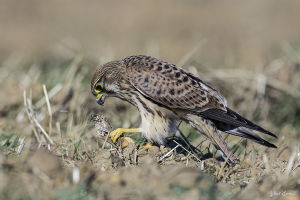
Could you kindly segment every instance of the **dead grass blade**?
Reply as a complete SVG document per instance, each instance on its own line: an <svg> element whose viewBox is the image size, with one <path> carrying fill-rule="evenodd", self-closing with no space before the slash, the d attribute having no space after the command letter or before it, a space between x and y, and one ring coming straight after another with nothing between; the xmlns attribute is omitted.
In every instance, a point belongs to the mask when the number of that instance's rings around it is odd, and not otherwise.
<svg viewBox="0 0 300 200"><path fill-rule="evenodd" d="M33 127L35 126L38 127L48 142L52 145L55 143L53 141L48 134L41 125L36 118L33 110L31 102L31 98L27 99L26 95L26 91L24 89L24 103L27 115ZM37 130L35 129L34 133L37 140L37 141L41 142L40 141Z"/></svg>

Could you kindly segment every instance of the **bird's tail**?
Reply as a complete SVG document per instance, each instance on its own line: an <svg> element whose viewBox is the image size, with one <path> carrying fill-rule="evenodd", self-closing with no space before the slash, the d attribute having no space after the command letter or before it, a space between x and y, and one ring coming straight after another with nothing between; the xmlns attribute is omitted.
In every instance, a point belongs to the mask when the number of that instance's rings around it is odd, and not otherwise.
<svg viewBox="0 0 300 200"><path fill-rule="evenodd" d="M275 137L277 137L277 136L269 131L268 131L251 121L243 117L229 108L227 107L227 111L220 110L216 109L209 109L201 113L202 117L210 120L215 125L218 130L234 135L246 138L251 140L255 142L268 147L277 148L275 145L268 142L252 131L253 130Z"/></svg>
<svg viewBox="0 0 300 200"><path fill-rule="evenodd" d="M250 129L255 130L260 132L271 136L277 138L277 136L271 132L266 130L258 125L243 117L229 108L227 107L226 106L226 111L218 109L214 109L216 108L205 110L206 111L200 113L201 116L214 122L217 126L218 127L217 123L221 123L221 126L225 126L224 125L236 128L239 127L244 127Z"/></svg>
<svg viewBox="0 0 300 200"><path fill-rule="evenodd" d="M238 160L231 152L228 147L225 141L220 133L214 123L209 120L208 120L196 115L187 115L187 120L191 126L204 135L208 138L221 153L223 157L226 161L227 158L229 164L234 163L236 163Z"/></svg>
<svg viewBox="0 0 300 200"><path fill-rule="evenodd" d="M278 147L271 143L270 143L262 138L251 130L251 129L244 127L238 127L220 122L216 121L214 123L218 130L231 134L237 136L246 138L251 140L252 141L265 146L273 148L277 148Z"/></svg>

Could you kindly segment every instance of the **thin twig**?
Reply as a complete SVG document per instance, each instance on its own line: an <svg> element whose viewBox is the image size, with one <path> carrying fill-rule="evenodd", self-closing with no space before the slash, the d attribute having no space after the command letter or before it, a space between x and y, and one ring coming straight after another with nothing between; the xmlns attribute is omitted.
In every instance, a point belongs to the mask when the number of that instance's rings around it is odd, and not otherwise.
<svg viewBox="0 0 300 200"><path fill-rule="evenodd" d="M49 99L53 98L62 88L62 84L57 84L56 86L49 91L48 96ZM46 102L46 100L45 96L39 100L35 105L37 108L41 108Z"/></svg>
<svg viewBox="0 0 300 200"><path fill-rule="evenodd" d="M41 131L50 144L53 145L54 143L47 133L36 119L34 115L34 112L32 108L31 98L27 99L26 96L26 91L24 91L24 103L27 114L29 119L31 123L36 125ZM38 142L40 142L37 132L38 131L34 131L36 137ZM49 146L48 147L49 149Z"/></svg>
<svg viewBox="0 0 300 200"><path fill-rule="evenodd" d="M31 127L33 131L35 137L38 143L40 143L40 139L37 131L34 125L34 123L32 119L33 117L30 113L29 105L27 103L26 90L24 90L24 104L26 113L30 122Z"/></svg>
<svg viewBox="0 0 300 200"><path fill-rule="evenodd" d="M109 132L106 137L102 146L102 149L106 148L105 147L105 145L108 139L109 135Z"/></svg>
<svg viewBox="0 0 300 200"><path fill-rule="evenodd" d="M188 166L189 162L189 157L191 154L189 151L188 154L186 157L187 158L186 163L186 168Z"/></svg>
<svg viewBox="0 0 300 200"><path fill-rule="evenodd" d="M49 122L49 131L48 129L49 133L49 136L51 136L52 130L52 112L49 99L48 96L47 90L45 85L43 83L43 89L47 105L49 116L50 117Z"/></svg>
<svg viewBox="0 0 300 200"><path fill-rule="evenodd" d="M289 159L287 166L286 165L285 175L289 175L292 170L294 162L294 161L297 155L297 151L295 147Z"/></svg>
<svg viewBox="0 0 300 200"><path fill-rule="evenodd" d="M192 151L189 151L184 147L176 141L174 140L173 140L177 145L181 145L179 146L184 149L186 152L191 153L191 155L195 158L196 158L197 161L201 162L201 161L198 157L194 155L195 154L190 152Z"/></svg>
<svg viewBox="0 0 300 200"><path fill-rule="evenodd" d="M44 129L40 124L34 117L33 120L37 126L41 131L45 137L49 142L52 146L54 144L53 140L52 140Z"/></svg>
<svg viewBox="0 0 300 200"><path fill-rule="evenodd" d="M25 143L25 137L23 137L19 139L19 145L17 149L17 153L19 157L24 147Z"/></svg>
<svg viewBox="0 0 300 200"><path fill-rule="evenodd" d="M167 157L169 155L175 150L176 150L176 147L177 149L180 145L181 144L177 144L176 146L164 155L161 157L159 161L161 161Z"/></svg>
<svg viewBox="0 0 300 200"><path fill-rule="evenodd" d="M63 139L61 131L60 124L59 122L56 122L56 126L58 133L59 137L60 135L61 143L63 143Z"/></svg>

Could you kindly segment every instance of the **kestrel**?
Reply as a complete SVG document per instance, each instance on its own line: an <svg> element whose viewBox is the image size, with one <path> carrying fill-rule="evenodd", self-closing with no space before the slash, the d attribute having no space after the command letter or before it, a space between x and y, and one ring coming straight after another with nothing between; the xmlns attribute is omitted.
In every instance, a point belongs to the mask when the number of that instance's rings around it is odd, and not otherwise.
<svg viewBox="0 0 300 200"><path fill-rule="evenodd" d="M139 55L127 57L122 60L109 62L97 68L91 82L91 92L96 98L97 103L102 105L107 97L116 97L128 102L133 105L139 110L141 118L141 128L126 129L122 128L118 128L109 134L114 143L123 133L136 132L141 132L144 137L151 143L155 143L159 145L164 145L167 138L174 135L179 136L180 132L178 127L181 121L185 121L198 131L206 136L222 154L224 158L233 161L235 156L228 158L231 154L230 151L220 133L220 131L249 139L255 142L268 147L276 148L276 146L268 142L252 131L253 130L275 137L275 135L240 115L227 107L227 101L219 92L204 82L198 77L175 65L150 56Z"/></svg>

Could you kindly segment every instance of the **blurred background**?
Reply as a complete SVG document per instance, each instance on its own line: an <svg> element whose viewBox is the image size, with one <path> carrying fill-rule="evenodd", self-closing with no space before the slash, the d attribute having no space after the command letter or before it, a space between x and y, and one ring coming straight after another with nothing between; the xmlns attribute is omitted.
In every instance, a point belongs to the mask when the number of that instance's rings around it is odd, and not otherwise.
<svg viewBox="0 0 300 200"><path fill-rule="evenodd" d="M133 0L127 1L91 1L87 2L81 1L21 1L14 0L10 1L1 1L0 20L1 29L0 36L0 47L2 52L10 53L12 52L27 56L33 56L37 57L43 54L51 53L58 56L63 56L60 48L66 48L73 53L80 53L98 60L104 57L111 58L121 58L134 54L151 54L171 61L176 63L186 54L199 45L202 47L197 54L204 62L223 62L233 65L248 65L253 67L269 61L270 57L279 51L288 43L293 46L299 43L300 28L299 23L299 14L300 2L296 0L283 1L279 0L271 0L261 1L257 0L244 2L231 0L227 1L198 1L194 0L182 1L137 1Z"/></svg>
<svg viewBox="0 0 300 200"><path fill-rule="evenodd" d="M209 165L210 160L200 169L196 161L196 177L204 171L217 179L217 183L208 178L212 183L210 191L219 191L217 196L225 199L242 191L250 198L264 199L273 195L280 198L284 191L289 194L297 194L299 171L293 170L299 167L300 120L300 0L256 0L248 1L228 0L224 1L214 0L169 0L87 1L56 0L48 1L30 0L26 1L8 0L0 0L0 178L4 184L0 184L0 198L17 199L24 194L31 198L43 196L60 199L67 198L77 188L74 199L79 198L82 191L88 193L92 199L113 195L110 190L111 184L115 185L115 179L109 180L102 194L97 193L97 185L89 191L69 179L71 173L75 173L77 168L85 171L87 180L94 172L101 177L104 161L111 158L101 157L103 152L98 143L104 139L98 137L96 130L86 121L92 113L104 114L113 127L137 127L140 122L138 111L128 104L116 99L106 102L104 107L98 106L90 92L90 80L97 66L109 61L124 58L131 55L143 54L153 56L178 65L195 74L221 91L228 100L228 105L243 115L278 135L278 140L267 138L280 147L275 151L270 151L234 137L227 137L230 147L242 146L235 151L240 160L250 165L234 171L250 171L238 177L230 170L225 173L224 166L218 162ZM40 173L44 169L41 163L47 163L40 154L32 154L39 149L45 149L63 165L63 170L58 166L52 170ZM165 179L167 189L160 191L158 187L157 198L161 197L175 191L175 198L180 198L183 190L177 187L168 187L170 180ZM182 129L196 147L200 140L194 130L183 123ZM58 185L52 177L58 171L63 171L62 179ZM236 190L218 183L228 183L240 189ZM203 185L199 183L190 186L200 191ZM46 138L40 126L50 135L50 140ZM120 169L109 165L107 171ZM34 179L27 189L26 185L30 179ZM136 176L133 170L127 172L132 176ZM259 171L251 171L253 165ZM224 191L232 191L228 197ZM69 188L60 192L62 186ZM137 180L136 187L142 190ZM91 184L85 180L82 184ZM144 173L143 168L139 168L140 172ZM129 191L136 191L128 186ZM138 193L143 196L148 192ZM45 95L48 90L48 101ZM203 193L195 193L203 197ZM212 199L208 191L208 199ZM137 143L139 139L133 137ZM40 167L37 173L36 166ZM270 177L264 181L265 176ZM89 163L88 167L83 163ZM285 172L284 178L281 172Z"/></svg>

